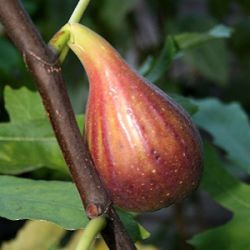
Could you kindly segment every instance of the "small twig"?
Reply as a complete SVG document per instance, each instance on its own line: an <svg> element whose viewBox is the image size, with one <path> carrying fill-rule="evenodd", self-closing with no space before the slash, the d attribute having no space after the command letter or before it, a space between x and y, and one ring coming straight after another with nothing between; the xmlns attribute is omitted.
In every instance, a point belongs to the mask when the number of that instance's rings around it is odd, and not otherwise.
<svg viewBox="0 0 250 250"><path fill-rule="evenodd" d="M6 32L24 57L27 66L36 81L37 86L48 114L57 139L65 159L84 205L87 209L86 212L88 216L92 218L101 215L106 212L109 219L106 227L102 234L106 242L110 249L135 249L135 248L111 204L112 203L96 172L87 147L82 137L76 122L75 117L62 76L60 66L57 62L57 55L45 44L31 20L20 2L16 0L0 0L0 20L6 30Z"/></svg>

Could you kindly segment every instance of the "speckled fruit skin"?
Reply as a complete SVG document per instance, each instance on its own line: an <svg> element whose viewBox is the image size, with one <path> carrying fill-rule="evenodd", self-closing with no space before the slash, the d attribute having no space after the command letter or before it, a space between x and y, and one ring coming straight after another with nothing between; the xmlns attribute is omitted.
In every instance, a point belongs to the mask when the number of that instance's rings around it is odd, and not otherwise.
<svg viewBox="0 0 250 250"><path fill-rule="evenodd" d="M87 73L90 85L90 90L87 107L85 128L86 138L94 163L101 178L116 205L130 211L142 212L156 210L169 205L184 198L198 187L202 170L202 152L199 134L187 113L168 96L137 73L125 62L111 45L101 37L89 29L79 24L70 24L69 28L71 35L69 45L81 61Z"/></svg>

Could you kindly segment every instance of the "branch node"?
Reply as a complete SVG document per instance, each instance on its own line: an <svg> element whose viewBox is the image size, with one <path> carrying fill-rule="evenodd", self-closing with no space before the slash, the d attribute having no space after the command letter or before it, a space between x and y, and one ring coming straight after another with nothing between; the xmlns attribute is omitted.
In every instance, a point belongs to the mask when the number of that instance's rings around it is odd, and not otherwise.
<svg viewBox="0 0 250 250"><path fill-rule="evenodd" d="M88 218L92 219L99 216L103 214L103 210L101 205L99 204L97 204L91 203L87 205L86 209L86 213L88 217Z"/></svg>
<svg viewBox="0 0 250 250"><path fill-rule="evenodd" d="M56 72L57 73L61 72L61 68L62 67L58 66L58 58L55 59L52 63L47 61L43 59L39 56L33 52L29 50L25 52L27 53L23 53L23 57L26 64L27 64L26 62L26 58L27 58L26 54L29 54L29 55L40 63L43 64L44 68L46 65L46 69L48 73L52 73Z"/></svg>

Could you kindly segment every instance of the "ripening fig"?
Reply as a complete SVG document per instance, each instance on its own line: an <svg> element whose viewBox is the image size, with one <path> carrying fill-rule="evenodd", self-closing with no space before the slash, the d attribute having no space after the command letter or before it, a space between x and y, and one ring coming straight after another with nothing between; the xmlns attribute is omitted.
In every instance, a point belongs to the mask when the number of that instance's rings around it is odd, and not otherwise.
<svg viewBox="0 0 250 250"><path fill-rule="evenodd" d="M131 68L111 45L96 33L79 24L69 24L67 28L72 34L68 45L78 57L82 63L88 75L90 89L86 113L85 131L87 143L97 170L113 201L118 206L127 210L140 212L158 210L184 198L198 187L202 170L202 152L199 134L188 114L167 95L150 83Z"/></svg>

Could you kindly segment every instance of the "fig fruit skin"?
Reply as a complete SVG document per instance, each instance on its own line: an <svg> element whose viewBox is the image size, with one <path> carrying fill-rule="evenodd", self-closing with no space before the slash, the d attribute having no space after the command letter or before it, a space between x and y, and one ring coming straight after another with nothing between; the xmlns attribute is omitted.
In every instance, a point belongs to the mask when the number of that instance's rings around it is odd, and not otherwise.
<svg viewBox="0 0 250 250"><path fill-rule="evenodd" d="M114 204L129 211L142 212L158 210L184 198L198 187L202 172L202 148L199 133L188 114L165 93L142 77L127 64L110 44L100 36L86 27L79 24L68 24L71 35L68 45L78 57L86 70L90 86L85 123L85 134L89 149L96 168L101 179L110 194Z"/></svg>

